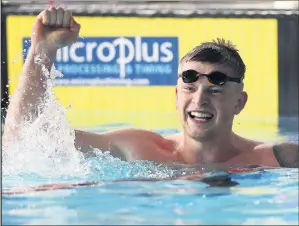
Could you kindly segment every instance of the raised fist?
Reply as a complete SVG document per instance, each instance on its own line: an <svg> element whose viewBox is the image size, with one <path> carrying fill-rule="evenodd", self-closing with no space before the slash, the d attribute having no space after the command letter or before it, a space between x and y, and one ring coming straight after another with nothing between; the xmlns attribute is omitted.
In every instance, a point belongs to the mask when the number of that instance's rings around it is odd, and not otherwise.
<svg viewBox="0 0 299 226"><path fill-rule="evenodd" d="M34 24L31 38L32 46L39 51L43 49L46 50L58 50L58 49L76 42L79 34L80 29L80 25L74 19L72 15L71 11L60 8L51 7L43 11L38 15Z"/></svg>

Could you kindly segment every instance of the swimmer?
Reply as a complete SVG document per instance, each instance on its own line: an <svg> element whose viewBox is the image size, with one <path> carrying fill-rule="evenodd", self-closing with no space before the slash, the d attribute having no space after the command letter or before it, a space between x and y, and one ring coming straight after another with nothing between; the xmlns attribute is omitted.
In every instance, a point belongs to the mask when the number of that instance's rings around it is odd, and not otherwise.
<svg viewBox="0 0 299 226"><path fill-rule="evenodd" d="M75 130L75 145L78 150L85 153L92 153L92 147L102 150L109 150L112 156L119 157L127 161L142 160L149 160L162 163L169 162L176 162L180 164L208 164L242 165L258 165L270 167L281 167L298 168L298 144L289 142L269 144L244 138L236 134L232 130L235 115L239 114L245 107L248 97L247 93L243 90L246 67L234 45L230 42L222 39L203 43L188 52L179 62L177 84L174 88L176 95L176 105L183 130L181 133L165 137L150 131L139 129L119 129L98 134L85 131ZM3 137L3 144L8 145L11 140L16 138L20 127L27 118L37 118L41 113L37 109L40 100L42 100L47 87L47 79L43 72L46 70L50 71L56 56L57 50L76 42L80 31L80 26L73 17L71 11L60 8L50 7L39 14L34 23L31 38L31 48L23 67L18 86L9 104ZM43 65L38 64L33 61L37 55L43 63ZM14 119L14 123L7 119Z"/></svg>

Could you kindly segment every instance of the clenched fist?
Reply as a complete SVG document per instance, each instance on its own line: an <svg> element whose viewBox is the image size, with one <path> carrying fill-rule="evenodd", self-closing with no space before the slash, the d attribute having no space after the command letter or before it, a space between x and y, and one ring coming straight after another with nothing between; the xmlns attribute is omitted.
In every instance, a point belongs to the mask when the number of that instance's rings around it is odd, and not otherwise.
<svg viewBox="0 0 299 226"><path fill-rule="evenodd" d="M38 15L34 24L31 38L32 46L38 51L42 50L55 51L61 48L69 45L76 42L79 34L80 29L80 25L75 21L72 15L71 11L60 8L51 7L43 11Z"/></svg>

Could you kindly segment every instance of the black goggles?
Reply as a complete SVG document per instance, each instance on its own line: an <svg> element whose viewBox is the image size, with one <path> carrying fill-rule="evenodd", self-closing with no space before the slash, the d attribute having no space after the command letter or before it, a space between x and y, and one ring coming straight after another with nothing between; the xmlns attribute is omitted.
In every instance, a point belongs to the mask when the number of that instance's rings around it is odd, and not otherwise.
<svg viewBox="0 0 299 226"><path fill-rule="evenodd" d="M211 84L216 85L222 86L223 85L228 81L231 81L239 83L241 82L242 78L234 78L230 77L225 74L221 72L215 71L209 74L201 74L194 70L187 70L183 72L181 76L184 83L192 83L197 81L200 75L201 76L205 76Z"/></svg>

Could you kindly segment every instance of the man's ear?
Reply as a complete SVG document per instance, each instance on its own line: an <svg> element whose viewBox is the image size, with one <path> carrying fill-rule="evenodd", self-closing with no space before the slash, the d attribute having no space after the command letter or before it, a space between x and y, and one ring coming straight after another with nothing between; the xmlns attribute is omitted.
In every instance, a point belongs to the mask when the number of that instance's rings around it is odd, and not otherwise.
<svg viewBox="0 0 299 226"><path fill-rule="evenodd" d="M237 104L235 108L235 115L238 115L244 108L247 102L248 98L248 94L244 91L243 90L240 94L240 96L239 96Z"/></svg>

